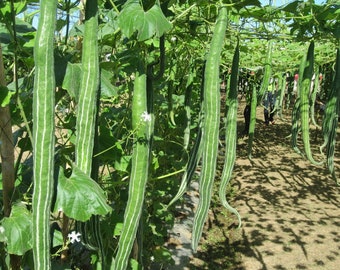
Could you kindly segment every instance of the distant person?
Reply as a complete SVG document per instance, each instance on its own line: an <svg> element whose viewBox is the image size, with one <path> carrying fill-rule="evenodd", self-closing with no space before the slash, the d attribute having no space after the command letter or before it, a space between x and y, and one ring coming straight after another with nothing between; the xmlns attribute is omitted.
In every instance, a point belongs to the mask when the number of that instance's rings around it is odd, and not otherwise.
<svg viewBox="0 0 340 270"><path fill-rule="evenodd" d="M245 124L243 134L243 136L247 136L249 133L250 120L251 114L251 102L252 96L251 91L252 93L251 89L247 92L246 97L246 105L244 109L243 114L245 120Z"/></svg>
<svg viewBox="0 0 340 270"><path fill-rule="evenodd" d="M297 94L298 88L298 86L299 74L296 72L295 71L294 80L293 93L296 94Z"/></svg>
<svg viewBox="0 0 340 270"><path fill-rule="evenodd" d="M274 89L275 87L275 83L273 79L272 77L269 84L265 95L263 103L264 107L264 120L266 125L273 124L275 123L274 118L275 97Z"/></svg>
<svg viewBox="0 0 340 270"><path fill-rule="evenodd" d="M244 114L245 124L245 125L243 133L244 136L248 135L249 133L250 120L251 114L251 105L249 104L247 104L244 109L243 116Z"/></svg>

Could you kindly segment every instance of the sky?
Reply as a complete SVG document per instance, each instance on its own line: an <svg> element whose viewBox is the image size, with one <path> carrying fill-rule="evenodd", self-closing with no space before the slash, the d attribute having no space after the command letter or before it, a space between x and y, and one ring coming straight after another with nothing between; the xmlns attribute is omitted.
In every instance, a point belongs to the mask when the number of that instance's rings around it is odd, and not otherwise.
<svg viewBox="0 0 340 270"><path fill-rule="evenodd" d="M293 2L293 0L260 0L261 4L264 5L268 5L270 1L271 3L272 1L273 6L281 6L287 4L291 2ZM316 5L317 4L321 4L325 2L325 0L315 0Z"/></svg>

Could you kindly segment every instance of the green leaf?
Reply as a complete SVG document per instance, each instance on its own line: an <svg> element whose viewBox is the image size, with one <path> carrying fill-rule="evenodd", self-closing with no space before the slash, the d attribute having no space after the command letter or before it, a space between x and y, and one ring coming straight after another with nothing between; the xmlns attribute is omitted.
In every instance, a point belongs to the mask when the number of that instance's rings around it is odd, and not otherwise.
<svg viewBox="0 0 340 270"><path fill-rule="evenodd" d="M77 64L69 63L67 65L66 72L62 85L63 88L66 89L69 95L76 100L78 100L80 85L81 79L80 81L82 69L81 68L81 64Z"/></svg>
<svg viewBox="0 0 340 270"><path fill-rule="evenodd" d="M62 246L64 242L63 241L63 237L61 231L55 230L53 234L53 240L52 247Z"/></svg>
<svg viewBox="0 0 340 270"><path fill-rule="evenodd" d="M160 7L156 4L152 6L149 10L145 12L141 6L138 0L129 0L125 5L122 11L118 17L118 24L121 29L123 33L126 37L131 37L137 30L137 40L142 41L147 40L156 34L159 37L172 28L171 23L167 20L162 11Z"/></svg>
<svg viewBox="0 0 340 270"><path fill-rule="evenodd" d="M299 4L300 6L301 1L299 0L298 1L294 1L282 7L282 10L287 12L294 13L297 11Z"/></svg>
<svg viewBox="0 0 340 270"><path fill-rule="evenodd" d="M123 223L121 222L119 223L117 223L114 228L113 232L113 236L120 236L121 234L121 232L123 227Z"/></svg>
<svg viewBox="0 0 340 270"><path fill-rule="evenodd" d="M244 0L242 1L236 0L231 1L234 3L234 7L239 10L242 8L244 8L248 6L254 6L261 7L261 2L257 0Z"/></svg>
<svg viewBox="0 0 340 270"><path fill-rule="evenodd" d="M153 252L153 253L155 260L155 261L165 263L172 263L173 261L171 252L166 248L164 247L157 247Z"/></svg>
<svg viewBox="0 0 340 270"><path fill-rule="evenodd" d="M13 205L10 217L4 218L2 223L2 227L0 231L0 241L7 241L7 250L9 254L23 255L27 251L32 248L32 216L30 212L26 208L25 204L17 204Z"/></svg>
<svg viewBox="0 0 340 270"><path fill-rule="evenodd" d="M15 93L11 91L10 92L8 88L4 86L0 86L0 107L4 107L8 105L12 96L15 94Z"/></svg>
<svg viewBox="0 0 340 270"><path fill-rule="evenodd" d="M98 184L74 165L71 177L67 179L62 172L59 176L59 182L57 190L57 198L55 208L55 210L60 209L65 212L66 215L77 220L85 222L90 219L91 215L105 215L111 211L111 207L106 202L106 198L104 192Z"/></svg>
<svg viewBox="0 0 340 270"><path fill-rule="evenodd" d="M19 18L16 18L16 25L15 27L18 41L25 45L26 42L30 42L33 37L34 39L34 36L32 35L35 31L34 27L28 23ZM0 42L6 44L12 43L13 39L13 38L8 30L6 25L0 22ZM27 34L31 34L31 35L27 35Z"/></svg>
<svg viewBox="0 0 340 270"><path fill-rule="evenodd" d="M141 269L141 267L138 262L139 261L134 260L136 259L131 258L130 262L130 266L131 270L136 270Z"/></svg>
<svg viewBox="0 0 340 270"><path fill-rule="evenodd" d="M13 3L15 14L19 14L25 10L26 10L26 5L27 5L26 1L13 1ZM0 3L6 5L1 5L1 12L4 17L0 19L6 19L5 16L7 17L11 16L11 5L9 1L6 3Z"/></svg>
<svg viewBox="0 0 340 270"><path fill-rule="evenodd" d="M113 86L111 82L112 75L110 71L103 69L101 71L101 97L104 98L109 98L117 95L117 87Z"/></svg>
<svg viewBox="0 0 340 270"><path fill-rule="evenodd" d="M333 30L333 35L334 33L335 38L339 40L340 38L340 26L338 27L337 28Z"/></svg>
<svg viewBox="0 0 340 270"><path fill-rule="evenodd" d="M122 156L119 161L115 161L114 166L115 169L119 171L126 172L127 172L127 169L130 163L131 157L132 156Z"/></svg>
<svg viewBox="0 0 340 270"><path fill-rule="evenodd" d="M58 19L56 25L56 29L57 31L61 31L64 26L66 26L67 22L66 24L66 20L60 19Z"/></svg>

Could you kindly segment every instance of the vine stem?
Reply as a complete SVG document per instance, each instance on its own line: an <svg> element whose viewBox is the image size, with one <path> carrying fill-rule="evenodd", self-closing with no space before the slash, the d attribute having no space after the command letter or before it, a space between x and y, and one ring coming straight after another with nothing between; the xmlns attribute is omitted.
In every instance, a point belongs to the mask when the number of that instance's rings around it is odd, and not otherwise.
<svg viewBox="0 0 340 270"><path fill-rule="evenodd" d="M193 4L185 10L180 14L173 20L172 19L171 24L175 23L176 21L190 12L190 10L191 10L198 5L196 4L198 3L195 3Z"/></svg>

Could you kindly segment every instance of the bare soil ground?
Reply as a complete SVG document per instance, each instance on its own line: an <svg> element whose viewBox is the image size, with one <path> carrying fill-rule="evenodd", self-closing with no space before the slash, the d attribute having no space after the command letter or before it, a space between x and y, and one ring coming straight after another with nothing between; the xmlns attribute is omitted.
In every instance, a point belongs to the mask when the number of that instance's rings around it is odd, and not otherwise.
<svg viewBox="0 0 340 270"><path fill-rule="evenodd" d="M265 126L263 122L263 109L258 106L256 130L251 162L247 157L247 137L239 136L237 148L237 158L231 183L231 197L230 204L238 209L242 217L242 227L238 230L236 218L227 213L220 205L217 198L213 200L210 214L198 252L192 256L187 267L176 269L202 269L275 270L306 269L315 270L319 269L336 270L340 268L340 188L329 175L325 168L312 165L305 159L291 149L289 136L291 127L290 113L286 112L283 120L276 118L275 125ZM322 144L322 134L314 128L311 131L311 141L316 160L321 158L318 146ZM239 108L239 134L244 129L243 113L244 104L241 100ZM336 156L335 163L338 177L340 177L340 146L339 141L336 146ZM338 131L338 142L340 136Z"/></svg>

